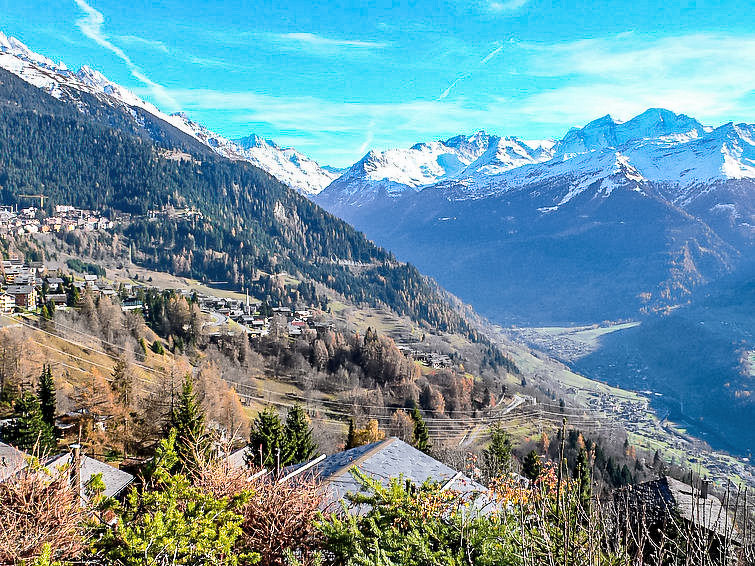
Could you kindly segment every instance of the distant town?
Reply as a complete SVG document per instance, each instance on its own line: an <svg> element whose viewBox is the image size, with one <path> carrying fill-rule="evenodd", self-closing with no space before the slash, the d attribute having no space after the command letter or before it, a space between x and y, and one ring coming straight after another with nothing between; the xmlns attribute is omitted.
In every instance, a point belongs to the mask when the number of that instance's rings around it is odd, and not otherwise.
<svg viewBox="0 0 755 566"><path fill-rule="evenodd" d="M68 205L56 205L52 216L45 217L43 210L37 207L30 207L19 209L13 206L0 206L0 235L18 235L55 232L71 232L76 231L91 232L101 230L110 230L114 228L114 222L103 217L97 212L78 208Z"/></svg>

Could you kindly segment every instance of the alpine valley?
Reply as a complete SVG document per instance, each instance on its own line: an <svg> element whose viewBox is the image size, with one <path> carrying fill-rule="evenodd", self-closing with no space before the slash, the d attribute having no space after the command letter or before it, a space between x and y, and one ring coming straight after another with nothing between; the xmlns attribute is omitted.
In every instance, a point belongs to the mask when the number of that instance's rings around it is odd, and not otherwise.
<svg viewBox="0 0 755 566"><path fill-rule="evenodd" d="M181 275L203 275L243 285L242 275L249 266L271 272L280 265L355 302L375 302L425 323L471 335L475 332L441 289L403 260L412 263L495 325L492 331L546 350L586 376L633 390L650 391L657 409L716 447L746 456L755 450L755 430L751 428L755 399L755 125L729 123L714 128L664 109L650 109L625 123L607 116L568 131L561 139L532 141L482 132L415 144L412 148L371 151L345 171L323 166L297 151L254 136L231 141L181 114L168 115L86 66L74 72L0 33L0 104L3 130L1 184L8 195L18 195L41 177L84 207L100 202L135 215L146 215L151 204L200 208L206 223L204 243L180 226L137 225L131 235L150 235L152 246L135 252L145 265L155 269L168 264ZM74 172L54 160L66 147L29 147L43 132L62 135L75 127L83 140L97 138L130 157L133 171L159 171L135 183L108 173L105 161L89 164ZM76 192L81 179L101 192ZM33 180L23 168L29 161L38 163ZM408 287L424 300L406 299ZM372 244L346 223L350 224L388 252ZM172 248L159 247L168 238ZM40 103L39 90L49 95Z"/></svg>
<svg viewBox="0 0 755 566"><path fill-rule="evenodd" d="M713 444L748 454L755 448L755 435L751 428L752 402L755 266L755 125L728 123L715 128L663 109L651 109L624 123L607 116L570 131L559 141L534 143L478 133L381 153L370 152L314 198L317 202L430 275L490 319L502 325L541 328L509 332L535 342L586 375L634 389L651 390L662 413L682 421ZM562 353L552 328L631 320L642 322L601 338L601 349Z"/></svg>

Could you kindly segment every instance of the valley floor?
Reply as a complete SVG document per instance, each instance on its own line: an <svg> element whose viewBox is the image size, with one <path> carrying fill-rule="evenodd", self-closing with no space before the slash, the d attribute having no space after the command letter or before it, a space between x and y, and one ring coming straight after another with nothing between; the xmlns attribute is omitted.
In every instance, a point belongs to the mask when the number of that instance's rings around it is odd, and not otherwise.
<svg viewBox="0 0 755 566"><path fill-rule="evenodd" d="M625 323L572 327L543 327L498 329L499 336L505 343L519 367L540 379L542 383L557 383L561 385L567 404L588 407L605 418L607 423L617 418L629 434L631 443L652 452L658 451L664 459L725 484L727 478L755 486L755 467L748 457L736 457L721 451L712 450L708 444L688 431L689 424L683 421L675 422L669 419L668 411L659 412L657 407L664 394L647 389L636 392L608 385L602 381L584 377L569 367L576 362L599 351L601 347L600 337L639 327L641 322L634 321ZM615 376L619 368L615 359L609 369ZM544 352L564 363L558 363L538 353ZM641 368L624 368L628 371L642 372Z"/></svg>

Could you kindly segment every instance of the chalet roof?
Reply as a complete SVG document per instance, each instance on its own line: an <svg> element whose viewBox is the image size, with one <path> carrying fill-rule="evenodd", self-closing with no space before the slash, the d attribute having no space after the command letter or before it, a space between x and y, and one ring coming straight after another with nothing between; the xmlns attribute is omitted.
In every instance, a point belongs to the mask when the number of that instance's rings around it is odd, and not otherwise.
<svg viewBox="0 0 755 566"><path fill-rule="evenodd" d="M477 503L479 509L485 509L492 504L486 496L487 491L485 487L419 450L395 437L391 437L381 441L352 449L329 456L308 470L306 474L319 480L328 488L330 501L343 499L348 493L355 493L361 491L361 485L349 471L355 468L386 485L394 478L402 478L416 485L420 485L429 480L448 485L450 489L468 496L483 495Z"/></svg>
<svg viewBox="0 0 755 566"><path fill-rule="evenodd" d="M659 518L667 516L672 513L677 513L686 521L708 530L721 536L730 536L737 540L737 533L734 527L734 521L727 509L717 497L708 493L704 499L702 491L676 479L666 476L621 490L634 506L641 505L648 514Z"/></svg>
<svg viewBox="0 0 755 566"><path fill-rule="evenodd" d="M241 468L246 467L246 456L249 448L245 446L231 453L228 457L228 464L233 468Z"/></svg>
<svg viewBox="0 0 755 566"><path fill-rule="evenodd" d="M12 295L27 295L32 293L33 287L29 285L10 285L7 289L7 294Z"/></svg>
<svg viewBox="0 0 755 566"><path fill-rule="evenodd" d="M408 444L395 437L391 437L381 441L358 447L328 456L308 468L298 477L313 479L321 483L327 494L325 506L344 499L347 494L361 492L362 486L349 471L355 468L386 485L394 478L408 480L418 486L429 480L444 484L450 489L474 500L474 508L483 513L491 511L498 506L489 497L485 487ZM237 468L246 466L245 457L249 450L245 447L229 455L228 460L230 465ZM284 468L283 474L294 472L307 464L300 464ZM351 511L359 513L367 509L359 508Z"/></svg>
<svg viewBox="0 0 755 566"><path fill-rule="evenodd" d="M27 464L25 453L7 444L0 442L0 482L6 480L25 468Z"/></svg>
<svg viewBox="0 0 755 566"><path fill-rule="evenodd" d="M104 495L107 497L115 497L125 490L134 480L134 476L124 471L84 455L81 455L80 484L80 494L83 500L86 498L86 489L95 474L101 474L105 487ZM53 469L71 465L71 453L66 453L58 456L54 457L45 464L48 468Z"/></svg>

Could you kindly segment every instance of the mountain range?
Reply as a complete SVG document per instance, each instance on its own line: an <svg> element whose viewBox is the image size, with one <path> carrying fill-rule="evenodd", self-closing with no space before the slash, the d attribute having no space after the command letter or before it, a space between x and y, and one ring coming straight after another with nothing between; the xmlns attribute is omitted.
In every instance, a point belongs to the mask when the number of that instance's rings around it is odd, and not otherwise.
<svg viewBox="0 0 755 566"><path fill-rule="evenodd" d="M745 360L755 348L754 296L755 278L755 125L730 123L715 127L664 109L650 109L624 123L607 115L553 140L533 141L479 132L368 154L344 171L323 167L300 153L254 136L230 141L181 114L168 115L86 66L76 72L33 52L17 40L0 34L0 67L66 105L63 110L0 75L0 103L11 148L1 148L20 164L0 181L5 192L41 182L88 206L105 201L118 208L142 213L145 206L172 204L198 205L215 224L203 226L203 246L187 227L144 225L129 236L148 242L140 254L146 263L234 281L248 268L287 269L328 286L356 301L381 302L424 322L454 329L469 329L448 307L439 290L408 265L372 245L346 225L277 183L274 177L357 228L401 260L411 262L495 323L529 326L565 325L641 317L643 325L611 337L603 353L579 362L586 373L628 387L646 386L664 393L664 408L693 418L696 430L727 438L731 449L755 448L755 436L745 432L755 396ZM79 171L70 171L71 160L41 169L45 176L23 166L30 151L41 164L68 142L70 108L98 124L85 126L90 138L102 135L99 127L116 128L156 146L145 153L130 142L126 149L150 177L138 187L120 179L117 169L103 175L90 161ZM65 119L37 123L36 110ZM368 267L356 274L341 266L343 260ZM681 355L695 364L668 366ZM111 137L112 146L122 152L121 137ZM20 115L25 132L19 132L13 113ZM217 255L221 245L230 250L230 256ZM48 145L52 134L60 137L58 145ZM98 167L113 166L102 155Z"/></svg>
<svg viewBox="0 0 755 566"><path fill-rule="evenodd" d="M230 141L180 113L168 115L86 66L74 72L0 33L0 66L60 100L85 107L85 94L135 116L134 123L151 137L167 135L182 147L200 148L233 160L251 162L366 233L370 238L417 265L489 317L500 322L549 323L581 322L623 317L670 308L689 300L694 289L738 268L749 256L755 236L755 125L727 123L714 129L689 116L653 108L623 123L608 115L568 132L559 140L530 141L481 132L379 152L371 151L345 171L323 167L292 148L284 148L255 135Z"/></svg>
<svg viewBox="0 0 755 566"><path fill-rule="evenodd" d="M0 66L58 99L79 104L82 93L94 95L101 101L133 113L140 111L171 125L204 145L219 155L232 159L247 161L272 174L281 181L304 194L314 194L320 191L339 175L339 170L320 166L315 162L292 148L282 148L270 141L252 135L238 140L230 140L189 119L185 113L165 114L152 104L141 99L125 88L109 80L99 72L87 66L83 66L76 72L71 71L63 62L56 63L50 59L33 51L21 42L0 32Z"/></svg>

